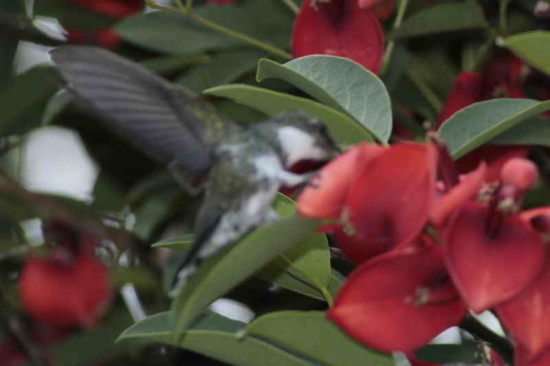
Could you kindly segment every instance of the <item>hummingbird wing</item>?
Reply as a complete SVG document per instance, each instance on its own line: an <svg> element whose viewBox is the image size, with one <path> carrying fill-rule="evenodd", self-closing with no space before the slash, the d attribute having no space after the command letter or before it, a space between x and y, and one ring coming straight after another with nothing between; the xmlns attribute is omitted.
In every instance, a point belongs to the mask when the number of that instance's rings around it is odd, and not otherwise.
<svg viewBox="0 0 550 366"><path fill-rule="evenodd" d="M68 88L97 113L109 122L107 126L122 137L133 142L146 153L166 165L180 183L192 193L198 192L212 163L212 147L205 137L205 124L195 113L192 108L195 99L183 89L171 84L152 72L133 62L104 49L87 46L68 46L55 49L51 53L58 70L68 83Z"/></svg>

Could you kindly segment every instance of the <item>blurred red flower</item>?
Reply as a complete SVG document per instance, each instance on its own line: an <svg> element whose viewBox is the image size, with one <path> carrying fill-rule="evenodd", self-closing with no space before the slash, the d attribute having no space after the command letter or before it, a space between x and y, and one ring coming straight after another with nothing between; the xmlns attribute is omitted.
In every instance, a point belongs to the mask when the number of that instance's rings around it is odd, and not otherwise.
<svg viewBox="0 0 550 366"><path fill-rule="evenodd" d="M311 0L305 0L294 22L292 34L292 53L294 57L299 57L316 54L325 54L350 58L376 74L380 67L384 49L384 41L382 29L376 16L371 9L361 9L357 0L333 0L329 2L323 2Z"/></svg>

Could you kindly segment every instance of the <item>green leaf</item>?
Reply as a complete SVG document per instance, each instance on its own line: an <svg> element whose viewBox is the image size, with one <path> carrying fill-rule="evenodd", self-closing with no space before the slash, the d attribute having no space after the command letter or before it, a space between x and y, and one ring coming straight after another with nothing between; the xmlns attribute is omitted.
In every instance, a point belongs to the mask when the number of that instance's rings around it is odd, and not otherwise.
<svg viewBox="0 0 550 366"><path fill-rule="evenodd" d="M260 61L257 74L257 80L261 81L268 78L276 78L284 80L307 93L321 102L348 114L353 117L370 131L380 141L387 142L391 133L392 125L391 102L387 91L382 81L372 73L353 61L342 57L314 55L296 59L282 65L269 60Z"/></svg>
<svg viewBox="0 0 550 366"><path fill-rule="evenodd" d="M236 245L222 249L219 253L205 260L201 266L174 300L172 306L175 317L175 329L179 332L186 330L191 323L210 303L253 274L277 256L296 243L304 241L310 236L319 221L298 217L291 217L260 228L253 232Z"/></svg>
<svg viewBox="0 0 550 366"><path fill-rule="evenodd" d="M243 75L254 70L259 58L266 54L256 50L245 49L247 50L232 51L221 53L211 57L210 62L194 67L189 70L181 77L176 80L176 83L182 84L188 88L197 92L219 85L229 83L237 79Z"/></svg>
<svg viewBox="0 0 550 366"><path fill-rule="evenodd" d="M165 239L152 245L152 247L163 247L175 249L189 249L189 247L193 241L193 234L185 234L180 236L171 238Z"/></svg>
<svg viewBox="0 0 550 366"><path fill-rule="evenodd" d="M187 331L184 338L177 345L182 348L201 353L232 365L257 366L260 359L262 366L312 366L312 363L298 356L276 347L262 340L251 337L244 337L238 332L244 327L244 323L231 320L214 313L209 312L192 326L191 330ZM133 325L120 335L119 340L146 339L176 345L173 340L172 325L173 314L167 312L154 315Z"/></svg>
<svg viewBox="0 0 550 366"><path fill-rule="evenodd" d="M454 159L458 158L507 131L522 122L550 109L550 101L541 102L529 99L515 99L501 98L474 104L460 110L443 123L440 129L440 135L445 141Z"/></svg>
<svg viewBox="0 0 550 366"><path fill-rule="evenodd" d="M325 296L323 292L328 292L328 288L331 282L332 274L328 241L325 235L316 233L308 240L296 244L288 249L260 271L257 276L265 280L274 283L284 288L321 300L325 300ZM282 217L290 217L296 212L296 203L291 199L279 193L275 202L275 210Z"/></svg>
<svg viewBox="0 0 550 366"><path fill-rule="evenodd" d="M550 75L550 31L535 31L518 34L503 40L503 45L509 49L532 66Z"/></svg>
<svg viewBox="0 0 550 366"><path fill-rule="evenodd" d="M478 355L479 355L479 349L476 343L468 341L462 344L438 344L428 345L414 352L418 358L429 362L445 364L450 363L457 363L476 364L480 362Z"/></svg>
<svg viewBox="0 0 550 366"><path fill-rule="evenodd" d="M550 118L541 116L539 116L523 122L491 140L491 143L496 144L511 145L515 144L524 145L533 145L550 146Z"/></svg>
<svg viewBox="0 0 550 366"><path fill-rule="evenodd" d="M115 25L114 31L126 41L135 45L149 50L167 54L179 55L192 54L213 49L219 49L233 47L242 43L241 42L200 25L185 17L179 14L161 11L156 11L128 17Z"/></svg>
<svg viewBox="0 0 550 366"><path fill-rule="evenodd" d="M406 19L399 28L389 33L388 38L392 39L396 39L408 37L421 36L444 32L484 28L488 27L483 13L483 9L474 1L467 1L463 3L449 3L437 5L424 10L418 11Z"/></svg>
<svg viewBox="0 0 550 366"><path fill-rule="evenodd" d="M73 96L66 89L62 89L52 96L46 105L45 109L42 115L41 125L47 125L52 123L58 115L62 113L65 108L73 101Z"/></svg>
<svg viewBox="0 0 550 366"><path fill-rule="evenodd" d="M40 118L35 115L40 113L46 103L57 90L57 72L51 67L36 67L13 79L9 85L0 92L0 135L22 134L27 132L40 124Z"/></svg>
<svg viewBox="0 0 550 366"><path fill-rule="evenodd" d="M284 111L302 111L316 116L322 119L326 124L332 137L339 143L343 145L354 144L366 141L372 141L372 138L366 128L362 126L347 115L336 110L305 98L298 97L287 94L256 87L245 85L230 85L217 87L204 91L205 94L228 98L250 107L254 108L271 116Z"/></svg>
<svg viewBox="0 0 550 366"><path fill-rule="evenodd" d="M276 346L304 356L315 361L319 364L335 366L353 366L360 365L393 366L394 362L392 356L371 350L349 338L335 325L327 320L324 312L313 311L309 312L289 311L282 311L265 315L252 322L246 329L246 339L252 336L269 342Z"/></svg>
<svg viewBox="0 0 550 366"><path fill-rule="evenodd" d="M224 49L247 44L242 41L236 39L202 25L180 14L163 11L156 11L126 18L117 24L114 29L122 38L129 42L149 50L170 54L186 54L215 49ZM230 7L199 6L193 9L194 13L217 24L245 34L265 42L271 43L280 47L287 47L289 43L289 35L292 20L279 5L270 0L257 0ZM265 14L271 14L267 18Z"/></svg>
<svg viewBox="0 0 550 366"><path fill-rule="evenodd" d="M201 54L183 54L185 55L167 56L154 58L146 60L141 62L141 65L149 69L158 73L168 73L181 70L189 66L193 65L202 64L207 62L211 59L207 55Z"/></svg>

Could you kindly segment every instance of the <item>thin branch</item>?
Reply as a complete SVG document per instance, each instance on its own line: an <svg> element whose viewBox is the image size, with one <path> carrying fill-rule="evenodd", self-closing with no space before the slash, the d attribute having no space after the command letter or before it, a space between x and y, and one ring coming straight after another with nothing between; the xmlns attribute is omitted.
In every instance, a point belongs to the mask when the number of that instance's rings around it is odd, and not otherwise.
<svg viewBox="0 0 550 366"><path fill-rule="evenodd" d="M300 9L299 9L298 5L293 1L295 0L282 0L282 1L294 14L298 14Z"/></svg>
<svg viewBox="0 0 550 366"><path fill-rule="evenodd" d="M508 364L513 364L513 347L507 339L495 333L474 317L468 314L458 326L487 343L489 347L496 351L503 359Z"/></svg>
<svg viewBox="0 0 550 366"><path fill-rule="evenodd" d="M383 57L382 66L380 74L384 74L387 70L391 61L392 54L395 47L395 41L391 40L388 44L385 52ZM401 25L405 15L409 2L409 0L401 0L393 26L393 29L398 29Z"/></svg>

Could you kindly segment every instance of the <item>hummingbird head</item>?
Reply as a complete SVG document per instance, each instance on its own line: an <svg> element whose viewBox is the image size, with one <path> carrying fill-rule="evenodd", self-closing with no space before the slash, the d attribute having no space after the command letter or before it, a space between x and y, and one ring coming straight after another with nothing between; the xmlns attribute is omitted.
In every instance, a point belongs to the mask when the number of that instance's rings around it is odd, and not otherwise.
<svg viewBox="0 0 550 366"><path fill-rule="evenodd" d="M280 114L269 120L269 123L273 129L274 142L277 146L282 155L283 162L286 168L289 168L300 162L306 161L317 162L325 162L337 156L340 152L336 144L330 136L327 127L320 119L301 112L289 112Z"/></svg>

